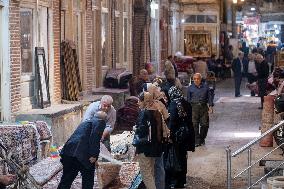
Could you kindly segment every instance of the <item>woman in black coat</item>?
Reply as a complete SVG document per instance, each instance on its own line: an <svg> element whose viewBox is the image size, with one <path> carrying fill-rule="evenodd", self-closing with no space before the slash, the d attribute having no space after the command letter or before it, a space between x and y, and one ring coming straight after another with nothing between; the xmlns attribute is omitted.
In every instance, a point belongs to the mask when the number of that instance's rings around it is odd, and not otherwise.
<svg viewBox="0 0 284 189"><path fill-rule="evenodd" d="M177 162L179 165L180 169L175 171L171 170L166 170L166 185L169 189L174 183L174 187L179 188L184 188L184 184L186 184L187 164L187 151L195 151L195 140L194 131L191 118L191 107L189 103L185 100L182 91L178 87L172 86L168 92L170 100L169 109L170 116L170 120L168 125L170 130L171 130L171 134L172 144L169 144L167 149L165 153L165 161L171 147L173 147L177 155ZM164 163L167 164L167 162Z"/></svg>

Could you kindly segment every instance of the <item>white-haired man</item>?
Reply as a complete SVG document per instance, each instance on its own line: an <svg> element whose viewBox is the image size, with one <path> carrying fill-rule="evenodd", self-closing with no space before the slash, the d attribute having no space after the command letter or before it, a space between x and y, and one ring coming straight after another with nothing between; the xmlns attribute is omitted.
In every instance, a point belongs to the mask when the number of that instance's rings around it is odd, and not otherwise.
<svg viewBox="0 0 284 189"><path fill-rule="evenodd" d="M82 121L88 120L93 118L98 111L105 111L103 112L107 113L106 122L106 127L104 131L102 136L102 140L105 145L109 151L111 150L110 147L110 133L113 131L116 119L116 111L114 107L112 106L113 100L113 98L112 97L108 95L104 95L101 99L100 101L94 102L89 105L85 113Z"/></svg>

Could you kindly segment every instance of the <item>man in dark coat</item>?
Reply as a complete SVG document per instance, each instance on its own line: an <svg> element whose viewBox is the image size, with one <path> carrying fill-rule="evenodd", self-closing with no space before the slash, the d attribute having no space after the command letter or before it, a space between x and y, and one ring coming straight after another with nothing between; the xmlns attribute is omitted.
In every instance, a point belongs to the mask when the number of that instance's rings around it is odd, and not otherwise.
<svg viewBox="0 0 284 189"><path fill-rule="evenodd" d="M244 59L244 53L239 51L238 58L234 59L232 65L232 71L234 72L235 88L235 97L239 97L241 96L240 92L240 88L242 79L242 76L246 74L248 65L248 63L246 59Z"/></svg>
<svg viewBox="0 0 284 189"><path fill-rule="evenodd" d="M61 156L61 161L63 165L63 174L61 180L59 184L58 189L69 189L80 170L82 177L82 189L93 189L94 182L94 178L95 164L98 158L100 151L100 141L104 130L106 125L105 118L106 120L106 112L98 111L95 116L95 117L90 120L85 121L80 124L65 144L60 154Z"/></svg>
<svg viewBox="0 0 284 189"><path fill-rule="evenodd" d="M258 91L258 96L261 97L261 107L260 105L259 109L263 109L264 96L266 96L266 86L268 81L269 71L269 66L267 62L263 57L261 54L257 54L256 57L256 66L258 82L258 87L259 93Z"/></svg>

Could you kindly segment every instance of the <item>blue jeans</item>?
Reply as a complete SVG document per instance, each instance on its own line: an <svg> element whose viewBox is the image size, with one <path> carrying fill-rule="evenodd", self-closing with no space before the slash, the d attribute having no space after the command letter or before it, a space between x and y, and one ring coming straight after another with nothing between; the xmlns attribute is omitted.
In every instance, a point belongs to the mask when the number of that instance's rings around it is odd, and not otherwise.
<svg viewBox="0 0 284 189"><path fill-rule="evenodd" d="M162 153L161 157L156 157L155 159L154 172L155 180L155 184L157 189L165 189L165 173L163 159L163 155Z"/></svg>

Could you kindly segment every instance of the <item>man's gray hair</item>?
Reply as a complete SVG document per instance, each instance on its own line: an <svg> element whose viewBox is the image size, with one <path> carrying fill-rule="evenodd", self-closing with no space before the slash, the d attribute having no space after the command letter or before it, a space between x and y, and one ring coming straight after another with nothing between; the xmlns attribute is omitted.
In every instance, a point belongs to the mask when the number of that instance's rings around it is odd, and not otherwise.
<svg viewBox="0 0 284 189"><path fill-rule="evenodd" d="M101 102L104 102L108 104L112 104L113 102L113 98L109 95L104 95L103 97L102 95Z"/></svg>

